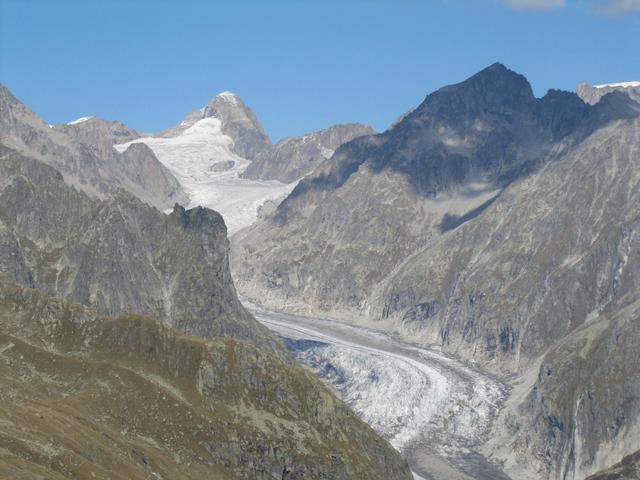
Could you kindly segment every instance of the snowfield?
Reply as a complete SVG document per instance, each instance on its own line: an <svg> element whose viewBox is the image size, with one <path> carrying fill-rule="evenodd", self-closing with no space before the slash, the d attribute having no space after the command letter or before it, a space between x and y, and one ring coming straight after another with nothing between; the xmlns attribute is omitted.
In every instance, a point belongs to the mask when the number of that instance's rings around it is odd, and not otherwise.
<svg viewBox="0 0 640 480"><path fill-rule="evenodd" d="M382 332L323 319L296 316L262 310L253 305L246 305L256 318L283 338L297 358L333 387L361 418L392 443L407 458L417 478L459 478L500 479L507 478L498 467L485 459L478 452L487 435L506 393L504 385L494 377L436 352L399 341Z"/></svg>
<svg viewBox="0 0 640 480"><path fill-rule="evenodd" d="M216 210L222 214L230 234L257 221L259 207L269 200L278 203L295 188L295 183L285 184L275 181L258 181L239 178L239 174L249 165L250 161L233 153L231 149L234 140L221 132L221 121L213 116L200 120L172 138L148 137L113 146L121 153L133 143L145 143L152 149L157 157L176 177L190 198L190 203L187 207L203 206Z"/></svg>
<svg viewBox="0 0 640 480"><path fill-rule="evenodd" d="M625 88L629 88L640 87L640 81L632 81L628 82L625 82L613 83L597 85L593 86L596 88L605 88L609 87L616 88L614 87Z"/></svg>

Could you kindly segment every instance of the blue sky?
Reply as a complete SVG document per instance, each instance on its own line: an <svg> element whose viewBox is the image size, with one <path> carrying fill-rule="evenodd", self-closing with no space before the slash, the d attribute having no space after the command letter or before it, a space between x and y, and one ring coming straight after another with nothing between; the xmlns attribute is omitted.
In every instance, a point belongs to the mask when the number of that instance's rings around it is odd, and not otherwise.
<svg viewBox="0 0 640 480"><path fill-rule="evenodd" d="M242 1L120 1L92 0L74 1L0 0L0 82L50 123L66 122L89 114L121 121L138 130L152 132L177 124L185 113L204 104L215 94L226 89L239 94L256 113L273 140L318 129L340 122L364 122L380 131L433 90L465 78L497 60L527 76L538 96L550 88L574 89L581 79L594 83L640 80L640 0L354 0Z"/></svg>

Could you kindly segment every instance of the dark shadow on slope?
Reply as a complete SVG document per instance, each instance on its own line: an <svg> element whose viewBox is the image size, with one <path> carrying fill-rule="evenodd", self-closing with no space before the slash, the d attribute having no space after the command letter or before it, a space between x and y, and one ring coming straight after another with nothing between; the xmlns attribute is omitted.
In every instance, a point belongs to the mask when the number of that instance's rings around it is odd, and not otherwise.
<svg viewBox="0 0 640 480"><path fill-rule="evenodd" d="M495 201L500 195L499 193L479 206L463 215L452 215L448 213L444 215L439 227L441 234L456 228L479 215Z"/></svg>

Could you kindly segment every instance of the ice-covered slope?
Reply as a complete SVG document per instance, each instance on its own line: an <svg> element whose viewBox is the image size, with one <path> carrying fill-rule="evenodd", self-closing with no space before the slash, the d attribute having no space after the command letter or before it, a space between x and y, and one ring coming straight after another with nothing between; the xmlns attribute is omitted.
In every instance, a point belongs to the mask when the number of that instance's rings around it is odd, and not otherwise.
<svg viewBox="0 0 640 480"><path fill-rule="evenodd" d="M179 131L170 137L146 137L115 146L116 150L123 151L132 143L144 143L152 149L158 158L178 179L190 197L191 202L190 207L202 206L214 209L222 214L230 233L249 225L257 219L259 207L268 201L278 201L286 196L296 184L285 184L275 181L259 181L243 179L239 176L251 162L232 151L233 139L222 132L222 121L215 117L207 117L198 120L186 129Z"/></svg>

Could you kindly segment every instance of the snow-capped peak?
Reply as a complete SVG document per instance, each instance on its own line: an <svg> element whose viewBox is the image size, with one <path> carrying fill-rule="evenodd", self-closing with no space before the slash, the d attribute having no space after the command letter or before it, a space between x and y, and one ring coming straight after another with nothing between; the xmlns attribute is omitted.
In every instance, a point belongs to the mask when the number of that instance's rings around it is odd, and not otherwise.
<svg viewBox="0 0 640 480"><path fill-rule="evenodd" d="M614 88L627 88L640 87L640 81L628 81L630 82L625 82L613 83L596 85L593 87L598 88L605 88L609 87Z"/></svg>
<svg viewBox="0 0 640 480"><path fill-rule="evenodd" d="M89 116L87 117L81 117L77 119L67 123L67 125L76 125L87 121L94 118L94 116Z"/></svg>
<svg viewBox="0 0 640 480"><path fill-rule="evenodd" d="M216 97L220 98L224 100L234 104L235 105L237 105L237 96L233 93L228 91L224 91L224 92L219 93Z"/></svg>

